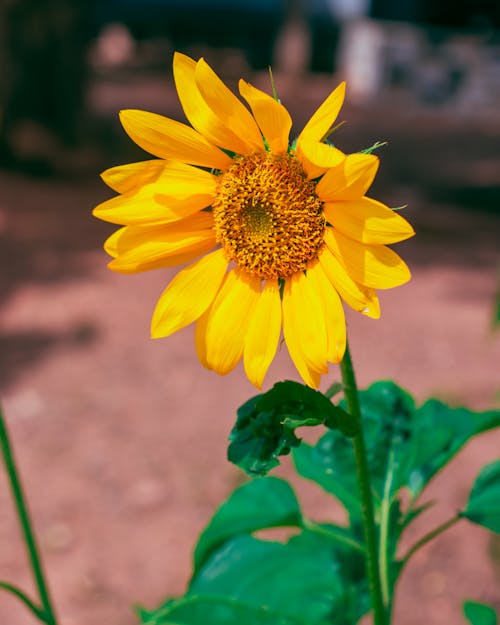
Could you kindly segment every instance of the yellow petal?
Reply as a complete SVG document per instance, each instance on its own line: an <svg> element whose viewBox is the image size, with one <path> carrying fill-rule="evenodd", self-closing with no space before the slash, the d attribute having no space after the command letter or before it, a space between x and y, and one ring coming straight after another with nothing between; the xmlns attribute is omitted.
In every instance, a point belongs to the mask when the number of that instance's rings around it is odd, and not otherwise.
<svg viewBox="0 0 500 625"><path fill-rule="evenodd" d="M224 277L228 264L222 248L207 255L180 271L170 283L161 295L154 312L151 325L151 334L153 338L165 337L190 324L200 317L214 300Z"/></svg>
<svg viewBox="0 0 500 625"><path fill-rule="evenodd" d="M378 169L379 163L379 158L372 154L364 154L358 153L347 155L342 164L328 171L318 183L316 190L319 197L324 201L354 200L363 196L371 185Z"/></svg>
<svg viewBox="0 0 500 625"><path fill-rule="evenodd" d="M309 386L314 389L318 389L321 379L321 374L317 371L311 368L307 364L303 359L303 356L296 352L293 357L289 347L288 349L291 357L303 381Z"/></svg>
<svg viewBox="0 0 500 625"><path fill-rule="evenodd" d="M211 198L204 195L199 195L183 200L166 196L157 196L149 191L128 197L121 195L101 204L94 209L93 214L104 221L125 226L134 225L166 224L184 219L206 207L211 202Z"/></svg>
<svg viewBox="0 0 500 625"><path fill-rule="evenodd" d="M105 202L97 206L92 213L97 217L111 223L124 224L141 224L176 221L189 215L211 204L215 193L217 180L215 176L201 169L176 161L163 161L162 170L154 182L137 188L132 192Z"/></svg>
<svg viewBox="0 0 500 625"><path fill-rule="evenodd" d="M371 244L389 244L404 240L415 234L411 225L397 213L378 201L365 197L350 201L341 201L324 204L324 213L329 223L344 234L360 242Z"/></svg>
<svg viewBox="0 0 500 625"><path fill-rule="evenodd" d="M345 268L326 246L324 246L318 256L319 261L328 279L344 301L353 309L366 315L375 318L380 317L380 308L378 304L378 299L374 291L355 282L348 274Z"/></svg>
<svg viewBox="0 0 500 625"><path fill-rule="evenodd" d="M317 388L320 374L327 372L327 339L323 307L319 296L306 276L302 271L286 279L283 295L282 305L283 315L283 333L291 357L301 376L308 385Z"/></svg>
<svg viewBox="0 0 500 625"><path fill-rule="evenodd" d="M336 257L343 264L351 278L365 286L380 289L392 288L406 283L411 277L410 271L402 259L391 249L383 245L370 245L360 243L328 227L325 233L325 242Z"/></svg>
<svg viewBox="0 0 500 625"><path fill-rule="evenodd" d="M109 237L104 246L107 253L114 257L129 251L138 244L140 245L145 242L155 239L161 239L162 237L175 239L190 231L198 231L213 228L213 218L211 214L206 212L202 212L175 223L164 225L165 224L142 226L127 226L118 230Z"/></svg>
<svg viewBox="0 0 500 625"><path fill-rule="evenodd" d="M309 120L299 136L298 141L304 139L308 139L319 142L323 139L334 123L342 106L345 95L345 82L342 82L328 97L320 106Z"/></svg>
<svg viewBox="0 0 500 625"><path fill-rule="evenodd" d="M271 152L278 154L286 152L288 148L289 140L289 135L292 124L292 120L288 112L284 106L269 95L240 79L239 84L240 95L247 101L258 124L262 133L266 140Z"/></svg>
<svg viewBox="0 0 500 625"><path fill-rule="evenodd" d="M148 152L163 159L176 159L186 163L217 169L226 169L231 163L231 158L212 144L194 129L177 121L156 114L138 110L121 110L120 115L120 120L126 132L135 143Z"/></svg>
<svg viewBox="0 0 500 625"><path fill-rule="evenodd" d="M212 110L203 97L195 81L196 64L194 60L183 54L176 52L174 56L173 67L174 78L179 99L185 114L192 126L213 144L236 153L246 154L248 150L246 143L229 129L216 113Z"/></svg>
<svg viewBox="0 0 500 625"><path fill-rule="evenodd" d="M197 355L201 363L205 368L210 369L207 359L207 348L205 338L206 329L207 325L208 315L210 308L196 321L195 327L195 343Z"/></svg>
<svg viewBox="0 0 500 625"><path fill-rule="evenodd" d="M319 295L323 306L323 312L327 337L327 358L329 362L338 363L343 359L346 346L346 327L344 311L339 295L328 279L320 263L316 261L307 268L307 276Z"/></svg>
<svg viewBox="0 0 500 625"><path fill-rule="evenodd" d="M214 195L217 183L217 177L206 171L177 161L168 161L163 172L155 183L157 194L174 196L180 199L190 197L194 194L201 194Z"/></svg>
<svg viewBox="0 0 500 625"><path fill-rule="evenodd" d="M367 299L367 307L361 311L363 315L375 319L379 319L381 314L379 299L374 289L369 288L362 285L357 286L364 292Z"/></svg>
<svg viewBox="0 0 500 625"><path fill-rule="evenodd" d="M197 324L196 339L197 351L202 364L222 375L229 373L238 363L243 354L245 337L250 319L251 313L259 299L260 279L248 275L236 268L229 272L216 298L206 313L200 319Z"/></svg>
<svg viewBox="0 0 500 625"><path fill-rule="evenodd" d="M261 388L264 378L277 350L281 329L281 302L278 282L266 282L255 307L251 314L249 325L245 340L244 351L244 368L249 379L256 387Z"/></svg>
<svg viewBox="0 0 500 625"><path fill-rule="evenodd" d="M119 193L131 193L143 186L152 183L159 177L165 166L164 160L151 160L112 167L103 172L101 176L105 183L115 191Z"/></svg>
<svg viewBox="0 0 500 625"><path fill-rule="evenodd" d="M195 73L196 84L207 104L222 122L238 137L244 142L247 147L245 153L256 150L264 150L263 139L255 120L247 109L227 87L202 57L197 63Z"/></svg>
<svg viewBox="0 0 500 625"><path fill-rule="evenodd" d="M324 173L326 169L338 166L345 160L345 154L340 150L327 144L304 139L297 143L297 156L301 162L303 167L309 178L313 179L318 177Z"/></svg>
<svg viewBox="0 0 500 625"><path fill-rule="evenodd" d="M163 182L158 182L144 186L134 193L129 193L112 198L96 206L93 211L94 216L111 223L124 225L166 223L177 221L195 213L208 206L212 203L215 185L210 174L196 169L196 176L187 175L183 178L178 174L183 172L176 172L172 169L166 174L164 170ZM176 166L190 167L179 162Z"/></svg>
<svg viewBox="0 0 500 625"><path fill-rule="evenodd" d="M176 265L192 260L198 256L211 250L216 245L212 216L207 213L198 213L182 221L167 225L153 226L127 226L119 230L109 237L105 244L105 249L114 259L108 266L113 270L124 273L132 273Z"/></svg>
<svg viewBox="0 0 500 625"><path fill-rule="evenodd" d="M210 236L205 232L197 235L193 234L182 242L182 248L179 244L179 249L172 247L167 249L164 245L159 251L153 250L154 257L150 259L144 254L139 255L139 251L121 256L116 258L108 264L108 268L119 273L129 274L142 272L156 269L182 265L195 259L209 252L215 247L216 243L215 237Z"/></svg>

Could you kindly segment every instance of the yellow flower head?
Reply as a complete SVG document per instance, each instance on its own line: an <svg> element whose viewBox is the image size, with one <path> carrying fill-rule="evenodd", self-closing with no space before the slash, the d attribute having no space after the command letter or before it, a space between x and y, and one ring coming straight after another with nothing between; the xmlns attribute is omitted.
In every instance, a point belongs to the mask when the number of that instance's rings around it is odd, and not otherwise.
<svg viewBox="0 0 500 625"><path fill-rule="evenodd" d="M192 127L155 114L134 110L122 111L120 117L125 130L134 141L157 159L111 168L103 173L103 180L120 195L93 209L96 217L123 226L106 241L105 249L113 258L108 267L118 272L131 273L188 263L164 290L153 314L151 336L164 337L196 321L196 349L203 366L225 375L242 359L249 380L260 388L278 347L281 331L297 371L308 385L317 387L329 364L341 361L346 345L346 328L341 298L354 309L375 319L381 314L375 289L391 288L405 283L411 276L405 263L386 244L396 243L415 234L407 221L382 203L365 196L378 168L378 157L361 153L347 155L325 141L344 100L345 84L339 85L315 112L291 148L289 138L292 121L285 107L272 97L240 79L239 90L250 110L231 92L203 59L197 61L177 52L173 65L175 82L182 107Z"/></svg>

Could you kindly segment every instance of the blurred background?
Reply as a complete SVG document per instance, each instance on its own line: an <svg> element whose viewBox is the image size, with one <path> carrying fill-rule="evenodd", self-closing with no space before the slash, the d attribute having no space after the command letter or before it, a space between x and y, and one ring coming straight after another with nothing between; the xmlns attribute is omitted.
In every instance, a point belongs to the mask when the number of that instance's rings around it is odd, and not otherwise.
<svg viewBox="0 0 500 625"><path fill-rule="evenodd" d="M225 459L226 440L238 406L255 392L239 367L226 380L202 369L195 357L191 327L166 340L149 340L149 320L157 298L174 272L167 270L129 277L108 272L102 242L114 228L91 218L91 207L113 195L98 179L98 173L109 166L149 158L129 141L117 122L120 108L142 108L185 121L173 85L171 62L174 49L205 58L233 89L241 76L270 93L268 66L272 66L279 97L292 114L295 134L340 80L348 80L347 101L339 119L346 122L336 133L336 143L346 151L357 151L383 140L381 169L371 194L391 206L408 205L403 214L415 225L417 237L396 247L412 267L412 283L381 295L382 319L376 322L348 312L349 329L360 385L391 377L414 392L419 401L431 396L481 409L499 405L500 343L493 322L498 276L500 226L500 3L496 0L290 0L3 0L0 6L0 399L6 411L62 625L133 625L133 603L152 606L186 588L194 539L222 500L243 478ZM403 577L396 607L397 625L461 624L460 604L466 597L500 606L500 543L478 528L459 525L417 556ZM481 465L498 457L500 437L496 432L479 437L432 486L427 498L440 497L441 503L421 518L408 542L460 509ZM0 578L32 588L5 478L0 473ZM339 509L314 487L294 481L307 512L319 520L342 519ZM0 595L0 623L29 625L35 622L20 603L5 593ZM297 376L283 352L269 371L267 383ZM289 461L278 473L291 476ZM339 377L334 366L329 380Z"/></svg>

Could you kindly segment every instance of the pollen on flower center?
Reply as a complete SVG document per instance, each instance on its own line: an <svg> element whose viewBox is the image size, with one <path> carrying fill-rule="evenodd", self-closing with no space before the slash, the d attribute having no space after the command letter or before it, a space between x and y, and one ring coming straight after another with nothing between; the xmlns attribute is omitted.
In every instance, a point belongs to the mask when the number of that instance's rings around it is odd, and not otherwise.
<svg viewBox="0 0 500 625"><path fill-rule="evenodd" d="M315 183L308 179L301 165L293 154L278 155L269 153L260 153L238 158L220 177L215 199L212 206L217 240L222 246L229 258L254 275L266 279L287 277L306 268L308 261L316 257L323 243L325 224L321 201L315 193Z"/></svg>

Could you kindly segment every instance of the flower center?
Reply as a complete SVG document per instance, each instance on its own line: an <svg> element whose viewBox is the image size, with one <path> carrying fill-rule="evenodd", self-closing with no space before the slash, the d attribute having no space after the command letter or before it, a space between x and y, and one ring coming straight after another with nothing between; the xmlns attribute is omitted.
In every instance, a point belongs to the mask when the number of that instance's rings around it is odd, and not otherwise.
<svg viewBox="0 0 500 625"><path fill-rule="evenodd" d="M253 275L266 279L287 277L306 268L308 261L316 257L323 242L325 220L322 210L322 203L315 193L315 184L308 179L299 161L292 155L259 154L237 158L231 167L222 174L219 181L215 200L212 206L217 240L223 247L228 257Z"/></svg>

